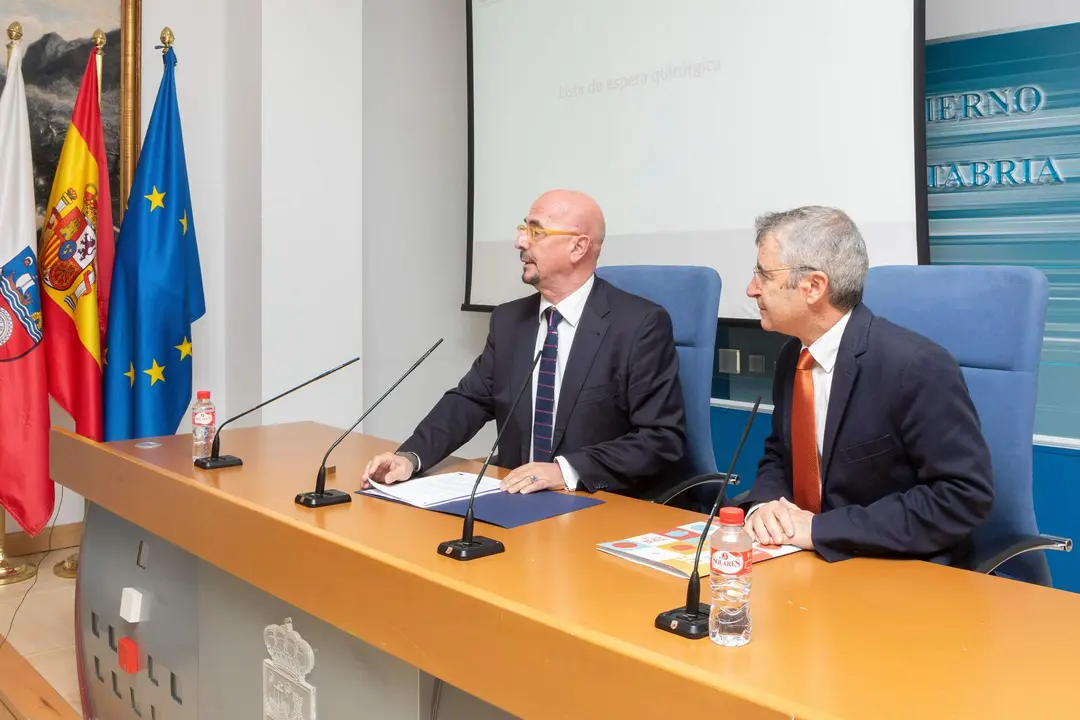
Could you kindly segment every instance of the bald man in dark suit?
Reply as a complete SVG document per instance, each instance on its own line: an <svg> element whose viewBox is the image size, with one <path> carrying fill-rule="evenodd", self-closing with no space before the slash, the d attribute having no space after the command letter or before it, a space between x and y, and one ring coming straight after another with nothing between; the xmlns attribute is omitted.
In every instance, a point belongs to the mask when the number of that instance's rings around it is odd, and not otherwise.
<svg viewBox="0 0 1080 720"><path fill-rule="evenodd" d="M363 474L364 484L401 482L432 468L474 436L490 419L506 429L498 446L498 464L514 469L502 482L503 491L527 493L543 490L609 491L634 496L647 495L685 478L681 468L686 444L685 419L671 319L662 307L616 288L594 274L605 233L604 215L594 200L578 192L559 190L545 193L532 206L515 239L522 264L522 281L536 288L537 293L496 307L492 314L486 346L457 387L447 392L395 453L382 454L370 461ZM512 417L508 411L531 372L530 386ZM531 371L537 353L542 353L535 371Z"/></svg>

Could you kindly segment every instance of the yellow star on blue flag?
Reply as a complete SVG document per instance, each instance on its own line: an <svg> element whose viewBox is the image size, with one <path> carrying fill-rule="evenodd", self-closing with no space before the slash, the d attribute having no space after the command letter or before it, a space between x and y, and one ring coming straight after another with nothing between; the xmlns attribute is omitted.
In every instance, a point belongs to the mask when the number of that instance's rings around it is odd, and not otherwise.
<svg viewBox="0 0 1080 720"><path fill-rule="evenodd" d="M192 362L191 325L206 312L174 75L175 53L171 47L164 53L164 72L131 188L131 198L147 198L128 207L116 244L106 344L110 362L105 368L103 382L104 436L107 441L175 434L192 398Z"/></svg>

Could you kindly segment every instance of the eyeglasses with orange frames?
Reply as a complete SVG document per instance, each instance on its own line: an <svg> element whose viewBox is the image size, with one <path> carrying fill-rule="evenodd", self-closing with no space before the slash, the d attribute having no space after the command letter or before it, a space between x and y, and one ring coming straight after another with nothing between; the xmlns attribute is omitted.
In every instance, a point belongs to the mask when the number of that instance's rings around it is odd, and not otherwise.
<svg viewBox="0 0 1080 720"><path fill-rule="evenodd" d="M517 235L526 234L530 244L534 244L548 236L554 235L569 236L575 236L583 234L577 231L552 229L539 227L535 225L523 224L517 225Z"/></svg>

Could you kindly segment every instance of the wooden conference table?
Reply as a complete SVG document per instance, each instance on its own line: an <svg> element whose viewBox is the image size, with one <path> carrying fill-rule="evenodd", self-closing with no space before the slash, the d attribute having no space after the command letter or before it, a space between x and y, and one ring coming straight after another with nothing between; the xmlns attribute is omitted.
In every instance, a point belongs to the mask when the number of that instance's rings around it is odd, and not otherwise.
<svg viewBox="0 0 1080 720"><path fill-rule="evenodd" d="M756 565L752 599L753 639L746 647L728 649L655 630L654 615L685 600L685 581L596 551L596 544L701 519L692 513L602 493L605 504L508 531L478 523L476 532L503 540L506 553L464 564L437 555L438 542L460 536L461 519L353 494L353 503L313 511L294 504L294 495L311 488L322 452L340 431L310 422L229 431L222 436L223 451L244 458L243 467L209 472L193 468L188 436L160 438L158 447L140 448L135 441L96 444L62 430L52 430L52 477L90 501L79 577L85 670L100 718L131 717L130 704L157 704L157 718L203 717L262 718L263 627L291 615L294 629L314 646L316 662L307 680L318 689L319 717L427 717L436 677L445 682L440 717L612 718L721 717L740 718L1061 717L1076 711L1073 664L1080 641L1080 596L920 562L857 560L831 564L805 552ZM329 487L354 491L366 460L396 443L354 434L335 450ZM125 677L103 643L113 635L133 638L141 652L138 673ZM149 614L137 626L117 618L122 587L142 588ZM451 459L439 469L479 470L477 462ZM360 703L371 712L334 712L338 703ZM143 665L156 652L157 677Z"/></svg>

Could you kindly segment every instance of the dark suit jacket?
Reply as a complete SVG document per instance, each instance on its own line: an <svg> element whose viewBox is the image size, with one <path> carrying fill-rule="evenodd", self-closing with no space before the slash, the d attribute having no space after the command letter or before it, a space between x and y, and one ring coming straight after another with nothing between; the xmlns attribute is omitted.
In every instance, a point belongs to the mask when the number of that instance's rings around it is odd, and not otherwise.
<svg viewBox="0 0 1080 720"><path fill-rule="evenodd" d="M671 320L666 310L638 296L625 293L597 276L576 330L560 389L553 438L553 457L562 455L579 474L582 487L589 491L604 490L636 496L683 478L671 476L685 452L685 418ZM426 471L471 439L492 418L500 431L507 425L498 445L499 465L513 469L529 460L533 426L531 386L526 389L511 419L507 416L517 394L530 375L539 323L540 296L536 294L498 306L493 312L485 348L456 388L444 395L399 450L417 453Z"/></svg>
<svg viewBox="0 0 1080 720"><path fill-rule="evenodd" d="M958 363L949 353L926 338L877 317L861 303L853 311L842 338L834 370L822 452L822 509L812 522L812 538L816 551L829 562L855 556L918 557L949 562L970 551L970 532L988 516L994 499L990 454ZM792 339L781 351L775 368L773 424L758 471L756 483L745 500L745 507L783 497L793 501L790 437L792 389L801 342Z"/></svg>

